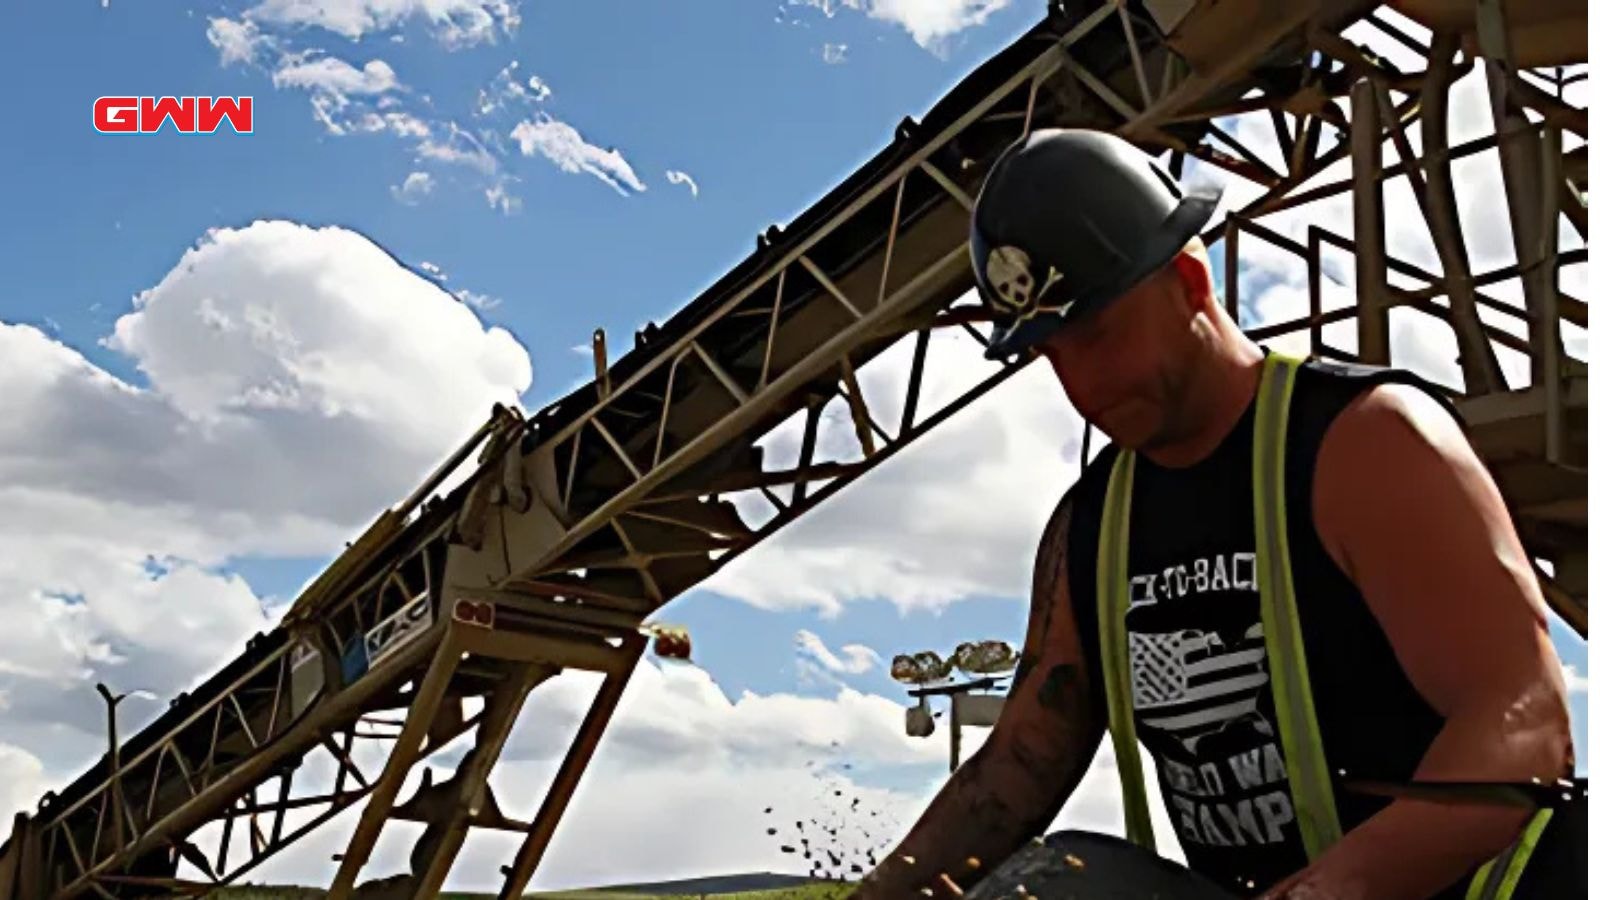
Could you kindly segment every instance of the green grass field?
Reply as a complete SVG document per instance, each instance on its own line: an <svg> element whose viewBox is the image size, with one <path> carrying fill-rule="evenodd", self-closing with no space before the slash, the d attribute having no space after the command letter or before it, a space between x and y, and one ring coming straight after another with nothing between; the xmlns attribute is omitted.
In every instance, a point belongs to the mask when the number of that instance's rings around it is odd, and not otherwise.
<svg viewBox="0 0 1600 900"><path fill-rule="evenodd" d="M792 888L710 895L704 894L667 895L604 891L575 891L528 893L525 898L541 900L698 900L703 897L715 897L719 900L843 900L855 885L849 884L818 884ZM321 900L325 895L325 891L306 888L262 886L227 888L215 895L225 900ZM487 900L493 895L446 893L440 895L441 900Z"/></svg>
<svg viewBox="0 0 1600 900"><path fill-rule="evenodd" d="M849 893L853 885L841 885L827 884L759 891L709 895L699 894L663 896L599 891L584 891L528 894L527 897L542 900L647 900L697 900L701 897L715 897L721 900L843 900Z"/></svg>

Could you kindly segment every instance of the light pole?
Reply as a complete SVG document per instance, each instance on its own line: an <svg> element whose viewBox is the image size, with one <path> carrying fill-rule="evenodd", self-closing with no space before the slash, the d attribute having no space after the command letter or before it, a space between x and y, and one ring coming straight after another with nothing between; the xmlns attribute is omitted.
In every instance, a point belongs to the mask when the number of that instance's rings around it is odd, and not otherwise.
<svg viewBox="0 0 1600 900"><path fill-rule="evenodd" d="M951 700L949 725L950 737L950 772L954 772L959 767L961 730L963 726L992 727L1005 698L997 694L977 694L973 692L998 687L1002 680L994 677L985 677L962 683L912 689L908 693L920 702L912 710L926 712L928 696L948 696ZM914 737L925 737L932 733L931 716L927 720L927 729L920 734L913 731L912 717L908 715L907 734Z"/></svg>
<svg viewBox="0 0 1600 900"><path fill-rule="evenodd" d="M137 689L114 695L104 683L97 682L96 689L106 702L109 751L108 761L112 795L113 823L116 850L120 852L124 846L124 799L120 778L120 757L117 733L116 710L118 704L128 696L155 697L151 692Z"/></svg>
<svg viewBox="0 0 1600 900"><path fill-rule="evenodd" d="M1010 646L1000 641L984 641L976 643L962 643L948 659L931 652L896 656L891 667L891 677L903 683L918 685L907 692L918 701L906 713L906 734L913 737L926 737L932 735L934 714L929 711L929 697L946 696L950 697L950 769L952 773L959 767L961 731L964 726L992 727L998 719L1006 697L997 693L978 693L994 688L1001 688L1005 676L998 673L1008 672L1017 665L1018 657ZM965 682L933 685L948 678L953 668L975 677Z"/></svg>

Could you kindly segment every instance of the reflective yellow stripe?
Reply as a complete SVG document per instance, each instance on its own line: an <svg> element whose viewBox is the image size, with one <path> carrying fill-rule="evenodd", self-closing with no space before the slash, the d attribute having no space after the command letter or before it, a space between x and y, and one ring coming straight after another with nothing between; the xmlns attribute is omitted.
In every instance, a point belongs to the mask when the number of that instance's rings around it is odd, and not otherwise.
<svg viewBox="0 0 1600 900"><path fill-rule="evenodd" d="M1318 724L1301 633L1290 558L1285 490L1287 428L1295 375L1302 360L1269 351L1257 399L1252 466L1258 585L1275 708L1297 820L1308 859L1316 859L1342 835ZM1107 694L1108 722L1120 776L1128 840L1153 850L1154 840L1134 728L1126 615L1129 601L1128 550L1134 455L1123 449L1114 464L1103 509L1097 571L1097 594L1103 679ZM1517 843L1478 869L1464 900L1509 900L1553 811L1538 810Z"/></svg>
<svg viewBox="0 0 1600 900"><path fill-rule="evenodd" d="M1301 360L1268 353L1258 396L1253 454L1254 521L1256 535L1258 586L1275 710L1297 821L1307 858L1315 860L1338 840L1342 833L1323 750L1298 617L1287 532L1286 449L1290 401L1295 375Z"/></svg>
<svg viewBox="0 0 1600 900"><path fill-rule="evenodd" d="M1465 900L1510 900L1530 857L1553 813L1552 809L1540 809L1523 830L1517 843L1479 868L1466 895Z"/></svg>
<svg viewBox="0 0 1600 900"><path fill-rule="evenodd" d="M1097 569L1097 597L1103 680L1107 694L1108 726L1121 779L1126 838L1153 852L1155 844L1133 722L1133 708L1129 695L1131 679L1125 616L1128 605L1128 535L1134 456L1123 450L1115 460L1103 509Z"/></svg>
<svg viewBox="0 0 1600 900"><path fill-rule="evenodd" d="M1274 698L1297 818L1308 857L1314 859L1338 839L1341 833L1311 695L1295 602L1287 538L1284 465L1289 406L1298 360L1269 352L1258 394L1252 469L1255 510L1258 584ZM1123 449L1114 463L1102 516L1097 591L1103 678L1107 694L1108 723L1120 775L1128 839L1147 847L1155 846L1134 729L1126 616L1128 604L1128 539L1134 455Z"/></svg>
<svg viewBox="0 0 1600 900"><path fill-rule="evenodd" d="M1492 871L1499 861L1499 856L1483 865L1478 869L1469 887L1465 900L1483 900L1485 887Z"/></svg>

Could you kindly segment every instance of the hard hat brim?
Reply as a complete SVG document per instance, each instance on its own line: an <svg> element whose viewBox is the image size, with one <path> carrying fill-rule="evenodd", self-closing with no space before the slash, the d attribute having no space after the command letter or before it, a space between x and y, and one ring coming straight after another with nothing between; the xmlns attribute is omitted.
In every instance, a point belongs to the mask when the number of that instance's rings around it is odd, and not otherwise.
<svg viewBox="0 0 1600 900"><path fill-rule="evenodd" d="M1061 328L1107 305L1175 258L1189 240L1200 233L1212 216L1221 199L1221 187L1202 186L1191 189L1173 210L1146 246L1145 252L1131 261L1123 270L1110 276L1097 287L1079 296L1063 313L1045 312L1024 320L996 323L985 353L986 360L1001 360L1027 350L1047 339Z"/></svg>

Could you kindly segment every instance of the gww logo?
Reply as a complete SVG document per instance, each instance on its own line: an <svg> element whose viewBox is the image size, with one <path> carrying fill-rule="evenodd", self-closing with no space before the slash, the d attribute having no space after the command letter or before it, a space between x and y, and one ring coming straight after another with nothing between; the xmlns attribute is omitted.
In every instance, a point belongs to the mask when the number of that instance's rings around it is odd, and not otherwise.
<svg viewBox="0 0 1600 900"><path fill-rule="evenodd" d="M225 119L236 134L253 133L253 97L121 97L103 96L96 99L93 108L93 125L100 133L157 133L169 120L177 133L214 133Z"/></svg>

